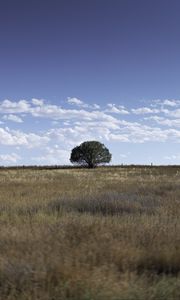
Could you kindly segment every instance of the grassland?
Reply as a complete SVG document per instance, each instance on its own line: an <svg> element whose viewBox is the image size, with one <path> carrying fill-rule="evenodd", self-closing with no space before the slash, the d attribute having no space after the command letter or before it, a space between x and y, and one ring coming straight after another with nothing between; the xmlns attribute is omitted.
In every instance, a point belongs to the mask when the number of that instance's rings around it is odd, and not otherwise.
<svg viewBox="0 0 180 300"><path fill-rule="evenodd" d="M5 300L68 300L180 300L180 168L176 167L134 167L112 168L108 167L92 170L80 169L34 170L28 169L0 170L0 299Z"/></svg>

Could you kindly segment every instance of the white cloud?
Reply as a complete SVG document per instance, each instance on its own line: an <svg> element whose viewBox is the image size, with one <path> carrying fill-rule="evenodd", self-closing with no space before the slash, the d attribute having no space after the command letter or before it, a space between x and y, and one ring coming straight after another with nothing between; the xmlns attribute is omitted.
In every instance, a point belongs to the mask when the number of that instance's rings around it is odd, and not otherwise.
<svg viewBox="0 0 180 300"><path fill-rule="evenodd" d="M117 106L114 104L109 103L107 104L108 108L108 109L105 110L105 112L114 113L125 115L129 114L129 113L125 108L124 106Z"/></svg>
<svg viewBox="0 0 180 300"><path fill-rule="evenodd" d="M126 153L128 154L119 154L119 157L123 158L127 158L129 156L130 152Z"/></svg>
<svg viewBox="0 0 180 300"><path fill-rule="evenodd" d="M32 98L32 102L34 105L41 106L44 104L44 100L42 99L40 99Z"/></svg>
<svg viewBox="0 0 180 300"><path fill-rule="evenodd" d="M68 97L67 100L68 104L75 105L82 108L96 109L100 109L100 106L97 104L93 104L91 105L86 103L79 99L75 97Z"/></svg>
<svg viewBox="0 0 180 300"><path fill-rule="evenodd" d="M165 109L167 110L162 110L164 111L162 112L168 116L178 118L180 118L180 109L171 110Z"/></svg>
<svg viewBox="0 0 180 300"><path fill-rule="evenodd" d="M76 122L70 126L65 128L56 128L50 129L47 133L47 135L51 141L58 141L59 144L64 145L69 149L70 147L80 143L85 140L90 140L95 139L107 141L114 141L135 143L156 142L163 142L168 141L180 142L180 131L172 128L168 129L143 125L139 123L135 122L128 122L123 120L118 123L113 124L113 123L106 124L106 122L80 122Z"/></svg>
<svg viewBox="0 0 180 300"><path fill-rule="evenodd" d="M61 165L70 163L69 161L70 151L62 149L57 145L53 146L55 147L46 147L44 152L45 153L40 156L34 157L33 160L39 163L48 164L54 165L59 164Z"/></svg>
<svg viewBox="0 0 180 300"><path fill-rule="evenodd" d="M177 103L178 105L180 101L175 100L171 100L165 99L167 100L164 100L162 104L167 106L171 106L172 107L177 106Z"/></svg>
<svg viewBox="0 0 180 300"><path fill-rule="evenodd" d="M0 105L0 113L6 114L3 118L14 121L20 119L23 114L31 116L33 118L38 118L39 126L32 132L26 132L14 130L7 128L0 128L0 145L24 147L29 149L37 147L42 149L44 147L56 144L61 146L59 150L69 152L72 147L86 140L96 139L104 142L109 141L116 141L126 143L167 142L180 142L180 132L178 129L180 126L180 110L173 105L169 105L171 109L162 107L158 109L150 107L142 107L130 110L137 116L132 116L138 121L127 121L122 119L123 115L129 114L128 110L123 106L111 103L107 104L107 108L105 111L99 110L95 103L91 106L76 98L69 98L70 102L74 102L75 108L67 109L53 104L47 104L44 100L33 98L30 102L23 100L15 102L8 100L4 100ZM51 119L50 125L46 132L43 131L44 125L40 118ZM42 160L48 155L48 151L41 156ZM140 119L138 115L145 114L146 118ZM49 151L52 157L49 161L53 159L53 154ZM92 107L97 108L92 111ZM169 128L164 128L165 124ZM147 115L156 113L156 115ZM53 150L55 154L58 151ZM165 105L168 106L167 100ZM175 119L170 119L175 116ZM51 128L53 126L58 128ZM128 118L132 117L129 115Z"/></svg>
<svg viewBox="0 0 180 300"><path fill-rule="evenodd" d="M56 105L47 104L43 102L40 100L33 98L34 105L36 102L36 106L32 106L29 102L25 100L21 100L17 102L13 102L9 100L4 100L0 105L0 113L13 114L18 114L16 113L25 114L29 114L35 117L48 118L54 120L67 120L65 121L72 120L103 120L115 122L116 119L112 116L102 111L97 110L89 111L85 108L94 108L92 109L98 108L99 110L99 106L97 104L93 104L92 106L86 104L82 104L84 108L77 109L66 109ZM71 98L68 100L79 102L79 104L84 102L76 98Z"/></svg>
<svg viewBox="0 0 180 300"><path fill-rule="evenodd" d="M122 142L130 142L128 135L129 134L123 134L125 133L121 134L122 133L118 134L120 133L110 133L109 136L109 140L112 140Z"/></svg>
<svg viewBox="0 0 180 300"><path fill-rule="evenodd" d="M31 109L31 112L34 117L39 117L50 118L56 120L105 120L110 121L110 120L114 122L116 119L112 116L103 112L98 110L88 111L84 109L67 109L61 108L55 105L45 105L41 107L35 107Z"/></svg>
<svg viewBox="0 0 180 300"><path fill-rule="evenodd" d="M45 135L40 135L33 133L27 133L29 134L24 134L24 135L26 139L26 144L25 144L28 148L43 147L43 145L45 145L49 142L49 138Z"/></svg>
<svg viewBox="0 0 180 300"><path fill-rule="evenodd" d="M180 100L172 99L166 99L162 100L160 99L156 99L158 100L153 100L153 104L152 102L151 106L166 106L175 107L179 105L180 105Z"/></svg>
<svg viewBox="0 0 180 300"><path fill-rule="evenodd" d="M81 119L82 120L93 120L100 119L109 120L111 119L113 123L115 119L111 114L114 113L121 115L128 115L129 111L125 107L121 105L116 105L112 103L107 104L108 108L104 111L100 110L100 106L97 104L90 105L85 103L77 98L68 98L68 103L73 104L79 107L75 109L69 109L63 108L57 105L48 104L43 101L45 100L33 98L31 102L29 102L26 100L22 100L15 102L9 100L5 100L0 103L0 113L6 114L5 119L13 120L14 117L18 123L17 114L25 116L28 114L32 115L34 117L48 118L54 120L61 120L68 121ZM177 104L179 100L170 100L166 99L161 101L161 104L164 103L164 105L172 107L170 111L168 108L161 107L160 109L149 107L143 107L135 108L131 109L131 112L136 115L147 114L160 114L162 113L172 117L180 118L180 109L174 109ZM9 117L6 115L9 114ZM88 110L91 109L91 111Z"/></svg>
<svg viewBox="0 0 180 300"><path fill-rule="evenodd" d="M140 114L150 114L157 113L160 111L158 109L154 109L147 107L140 107L142 108L132 109L131 108L132 113L139 115Z"/></svg>
<svg viewBox="0 0 180 300"><path fill-rule="evenodd" d="M93 104L92 108L96 109L100 109L100 105L96 104Z"/></svg>
<svg viewBox="0 0 180 300"><path fill-rule="evenodd" d="M17 163L17 161L21 159L21 157L15 153L11 153L13 154L1 154L0 157L0 163L12 164Z"/></svg>
<svg viewBox="0 0 180 300"><path fill-rule="evenodd" d="M172 154L174 155L170 155L164 156L164 159L169 160L180 160L180 154Z"/></svg>
<svg viewBox="0 0 180 300"><path fill-rule="evenodd" d="M156 122L158 124L170 127L180 127L180 119L168 119L163 117L157 116L150 116L152 117L144 118L146 120L152 120Z"/></svg>
<svg viewBox="0 0 180 300"><path fill-rule="evenodd" d="M82 106L86 105L84 102L79 99L74 97L72 98L68 97L67 100L68 103L73 105Z"/></svg>
<svg viewBox="0 0 180 300"><path fill-rule="evenodd" d="M41 146L48 143L49 139L47 136L41 136L37 134L33 133L25 133L21 131L15 130L10 130L7 126L4 130L4 128L0 128L0 143L1 145L14 146L24 146L28 148L32 148Z"/></svg>
<svg viewBox="0 0 180 300"><path fill-rule="evenodd" d="M11 121L19 123L23 123L23 121L19 116L12 114L8 114L10 115L4 115L2 119L4 120Z"/></svg>
<svg viewBox="0 0 180 300"><path fill-rule="evenodd" d="M13 113L11 114L18 113L23 113L30 112L30 104L25 100L21 100L17 102L13 102L9 100L5 99L7 100L2 101L0 105L0 113Z"/></svg>

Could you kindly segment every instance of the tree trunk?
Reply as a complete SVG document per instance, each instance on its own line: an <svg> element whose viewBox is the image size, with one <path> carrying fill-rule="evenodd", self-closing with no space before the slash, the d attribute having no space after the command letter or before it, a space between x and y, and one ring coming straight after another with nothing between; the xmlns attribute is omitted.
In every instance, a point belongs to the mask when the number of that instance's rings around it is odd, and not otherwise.
<svg viewBox="0 0 180 300"><path fill-rule="evenodd" d="M95 168L95 166L92 162L88 164L88 167L91 168Z"/></svg>

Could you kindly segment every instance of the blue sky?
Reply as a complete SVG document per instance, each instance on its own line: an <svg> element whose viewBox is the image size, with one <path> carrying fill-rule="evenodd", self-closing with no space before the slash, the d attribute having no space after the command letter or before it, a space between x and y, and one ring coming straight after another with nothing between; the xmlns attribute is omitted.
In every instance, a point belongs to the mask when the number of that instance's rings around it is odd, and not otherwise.
<svg viewBox="0 0 180 300"><path fill-rule="evenodd" d="M68 0L30 0L1 0L0 5L0 159L0 165L45 164L69 164L70 151L73 147L86 140L98 140L104 143L109 149L113 157L112 164L130 163L145 164L180 164L180 21L179 15L180 7L180 2L176 0Z"/></svg>

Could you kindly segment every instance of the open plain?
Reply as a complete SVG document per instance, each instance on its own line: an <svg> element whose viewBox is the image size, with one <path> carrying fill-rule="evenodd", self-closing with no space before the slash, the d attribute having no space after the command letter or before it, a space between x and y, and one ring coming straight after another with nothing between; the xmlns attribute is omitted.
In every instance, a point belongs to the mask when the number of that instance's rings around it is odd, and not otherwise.
<svg viewBox="0 0 180 300"><path fill-rule="evenodd" d="M0 300L18 300L134 300L180 300L180 167L151 167L101 167L94 169L34 169L0 169Z"/></svg>

